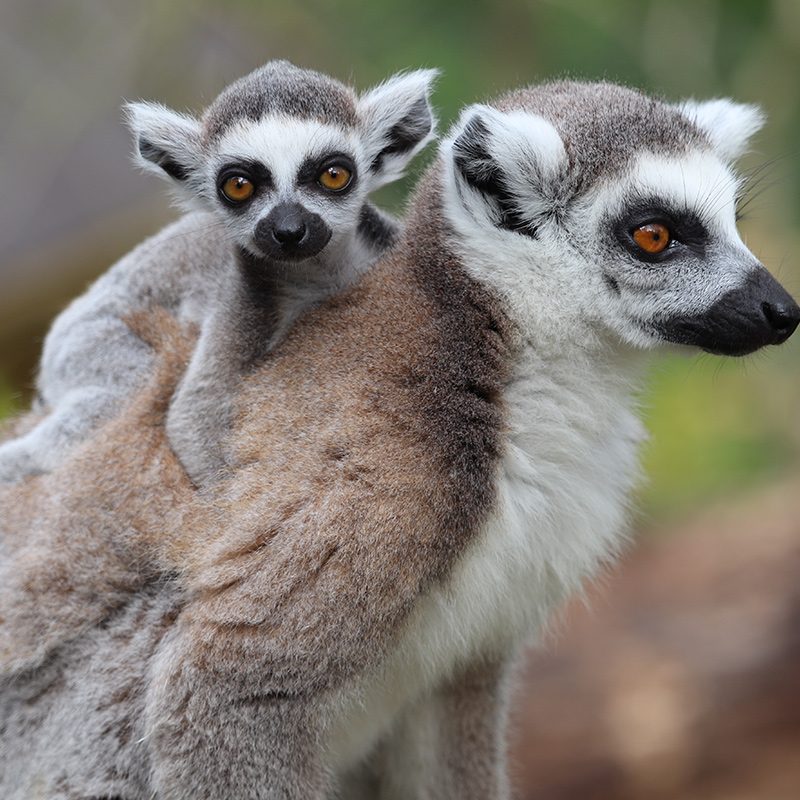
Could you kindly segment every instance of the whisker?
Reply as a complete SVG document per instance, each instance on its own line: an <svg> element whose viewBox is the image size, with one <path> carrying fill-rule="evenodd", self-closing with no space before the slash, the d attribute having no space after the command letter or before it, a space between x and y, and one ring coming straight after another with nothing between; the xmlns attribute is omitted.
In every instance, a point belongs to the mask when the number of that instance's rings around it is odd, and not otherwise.
<svg viewBox="0 0 800 800"><path fill-rule="evenodd" d="M752 205L754 201L758 200L762 196L781 182L783 176L781 176L763 184L752 194L746 198L746 200L738 205L736 210L738 219L742 218L746 209Z"/></svg>
<svg viewBox="0 0 800 800"><path fill-rule="evenodd" d="M779 154L765 161L743 175L736 201L736 207L737 219L741 219L744 210L755 199L765 191L778 183L783 176L773 177L773 167L791 157L797 155L800 151L794 150Z"/></svg>

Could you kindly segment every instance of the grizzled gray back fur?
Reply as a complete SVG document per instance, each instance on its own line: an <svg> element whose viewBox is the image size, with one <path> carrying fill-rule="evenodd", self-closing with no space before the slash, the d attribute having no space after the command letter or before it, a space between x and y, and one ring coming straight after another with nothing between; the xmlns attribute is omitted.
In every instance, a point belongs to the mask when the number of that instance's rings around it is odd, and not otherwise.
<svg viewBox="0 0 800 800"><path fill-rule="evenodd" d="M31 800L38 797L48 800L153 800L143 723L144 694L149 661L177 612L180 596L168 582L143 588L128 605L82 637L66 644L35 672L0 679L0 729L3 745L0 749L0 795L5 800ZM76 711L80 709L80 724L76 724Z"/></svg>

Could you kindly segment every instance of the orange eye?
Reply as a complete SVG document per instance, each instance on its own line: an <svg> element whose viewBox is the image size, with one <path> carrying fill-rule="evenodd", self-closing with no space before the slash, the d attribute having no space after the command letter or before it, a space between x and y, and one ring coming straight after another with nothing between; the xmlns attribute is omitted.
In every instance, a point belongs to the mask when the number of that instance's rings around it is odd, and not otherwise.
<svg viewBox="0 0 800 800"><path fill-rule="evenodd" d="M635 242L641 249L650 254L657 254L663 252L667 247L671 241L671 237L669 229L661 223L649 223L635 229L632 235Z"/></svg>
<svg viewBox="0 0 800 800"><path fill-rule="evenodd" d="M254 185L250 180L243 176L239 175L230 177L225 180L221 187L221 191L228 200L234 203L241 203L249 199L253 194L255 189Z"/></svg>
<svg viewBox="0 0 800 800"><path fill-rule="evenodd" d="M318 181L324 188L334 192L342 191L350 184L352 177L352 173L346 167L339 165L331 165L324 169L318 177Z"/></svg>

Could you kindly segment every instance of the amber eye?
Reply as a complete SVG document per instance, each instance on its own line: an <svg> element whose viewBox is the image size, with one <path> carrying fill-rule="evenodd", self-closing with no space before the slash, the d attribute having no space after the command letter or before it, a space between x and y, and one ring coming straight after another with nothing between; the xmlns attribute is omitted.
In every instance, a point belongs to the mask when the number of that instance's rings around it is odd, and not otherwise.
<svg viewBox="0 0 800 800"><path fill-rule="evenodd" d="M352 178L352 173L346 167L339 165L332 165L325 168L318 177L318 182L327 190L336 192L341 191L347 187L350 183Z"/></svg>
<svg viewBox="0 0 800 800"><path fill-rule="evenodd" d="M247 200L253 195L255 188L253 183L247 178L240 175L228 177L221 185L221 191L226 198L233 203L241 203Z"/></svg>
<svg viewBox="0 0 800 800"><path fill-rule="evenodd" d="M632 236L636 244L644 251L650 254L657 254L663 252L667 247L671 240L670 230L664 225L659 223L648 223L637 228L633 231Z"/></svg>

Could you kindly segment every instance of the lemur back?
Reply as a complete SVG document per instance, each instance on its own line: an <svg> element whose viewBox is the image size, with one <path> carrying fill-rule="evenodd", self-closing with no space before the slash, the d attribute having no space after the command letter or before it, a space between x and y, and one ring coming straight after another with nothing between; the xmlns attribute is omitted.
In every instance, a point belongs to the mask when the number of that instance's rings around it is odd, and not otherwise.
<svg viewBox="0 0 800 800"><path fill-rule="evenodd" d="M368 192L401 176L407 163L433 135L434 121L428 100L434 73L428 70L402 74L361 95L330 77L283 62L272 62L226 88L200 119L183 115L156 104L136 103L127 107L140 164L170 181L188 214L127 254L56 319L45 341L37 383L37 407L49 413L33 430L0 446L0 483L55 469L72 446L118 411L152 368L152 351L127 327L127 315L154 306L164 306L183 321L201 326L200 345L177 397L170 427L178 453L196 481L210 477L223 463L219 442L228 423L226 395L236 383L236 375L268 351L306 307L345 287L387 248L396 235L397 222L367 201ZM301 181L330 196L308 209L298 203ZM243 266L257 262L249 277Z"/></svg>
<svg viewBox="0 0 800 800"><path fill-rule="evenodd" d="M218 221L205 211L187 214L137 246L100 277L85 294L73 301L55 320L45 340L37 380L37 398L33 407L47 416L30 431L0 446L0 483L13 482L29 475L52 471L74 444L84 439L92 429L117 412L151 370L152 350L132 332L125 321L128 314L152 306L163 306L187 323L200 323L208 301L215 294L216 279L226 251L224 233Z"/></svg>

